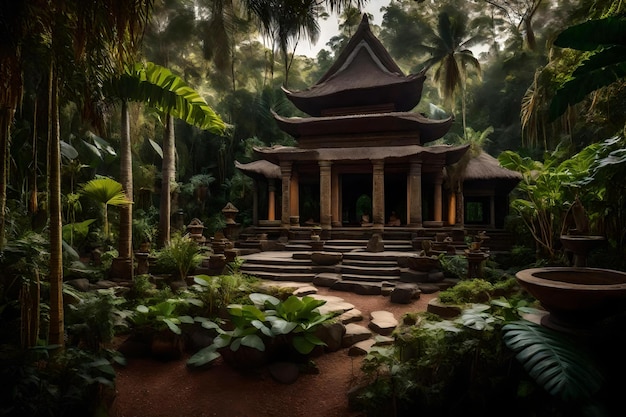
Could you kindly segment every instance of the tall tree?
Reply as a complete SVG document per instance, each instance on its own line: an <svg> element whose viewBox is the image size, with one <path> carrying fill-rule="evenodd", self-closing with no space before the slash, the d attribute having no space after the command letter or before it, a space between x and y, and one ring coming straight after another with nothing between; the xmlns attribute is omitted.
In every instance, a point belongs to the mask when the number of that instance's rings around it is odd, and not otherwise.
<svg viewBox="0 0 626 417"><path fill-rule="evenodd" d="M423 64L425 69L435 68L434 81L438 84L440 95L452 109L456 93L460 90L463 129L466 133L466 84L470 69L476 70L476 74L480 75L480 64L469 48L483 42L484 36L480 33L471 33L469 19L467 15L454 9L447 7L438 15L437 31L431 29L426 38L417 48L430 53L430 58Z"/></svg>

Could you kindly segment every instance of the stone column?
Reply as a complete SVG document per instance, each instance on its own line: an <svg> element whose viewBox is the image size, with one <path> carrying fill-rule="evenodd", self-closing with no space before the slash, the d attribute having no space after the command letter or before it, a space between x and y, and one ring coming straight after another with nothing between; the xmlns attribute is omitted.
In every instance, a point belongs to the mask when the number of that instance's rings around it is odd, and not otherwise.
<svg viewBox="0 0 626 417"><path fill-rule="evenodd" d="M374 226L383 227L385 223L384 202L385 202L384 185L384 160L376 160L372 161L373 167L373 179L372 202L372 219Z"/></svg>
<svg viewBox="0 0 626 417"><path fill-rule="evenodd" d="M332 161L319 161L320 175L320 224L323 229L331 229L331 202L332 198L331 175L331 171Z"/></svg>
<svg viewBox="0 0 626 417"><path fill-rule="evenodd" d="M282 204L281 223L284 228L289 228L290 224L290 203L291 181L292 165L291 161L281 161L280 165L282 181Z"/></svg>
<svg viewBox="0 0 626 417"><path fill-rule="evenodd" d="M455 224L456 224L456 194L453 190L449 195L448 214L448 224L451 226Z"/></svg>
<svg viewBox="0 0 626 417"><path fill-rule="evenodd" d="M410 167L408 182L408 197L407 195L409 217L408 222L410 226L417 227L422 227L422 194L421 196L422 188L421 183L422 163L419 161L412 161Z"/></svg>
<svg viewBox="0 0 626 417"><path fill-rule="evenodd" d="M441 169L436 175L434 183L434 222L442 222L442 194L443 172Z"/></svg>
<svg viewBox="0 0 626 417"><path fill-rule="evenodd" d="M275 179L271 178L268 181L268 207L267 220L271 221L275 221L275 194L276 188L275 183Z"/></svg>
<svg viewBox="0 0 626 417"><path fill-rule="evenodd" d="M290 196L290 221L292 226L296 226L299 225L299 175L297 171L292 169L291 181Z"/></svg>
<svg viewBox="0 0 626 417"><path fill-rule="evenodd" d="M258 196L259 181L255 178L253 181L253 209L252 213L253 219L253 224L254 226L258 226L259 222L259 212L258 214L259 209Z"/></svg>
<svg viewBox="0 0 626 417"><path fill-rule="evenodd" d="M340 185L339 176L336 170L331 172L331 211L331 223L333 227L339 227L342 225L342 221L340 207Z"/></svg>

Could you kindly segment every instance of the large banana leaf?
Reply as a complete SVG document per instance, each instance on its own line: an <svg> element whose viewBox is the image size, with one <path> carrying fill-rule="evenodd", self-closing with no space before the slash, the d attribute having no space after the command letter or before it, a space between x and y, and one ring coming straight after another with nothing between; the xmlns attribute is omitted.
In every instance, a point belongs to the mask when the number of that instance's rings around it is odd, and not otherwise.
<svg viewBox="0 0 626 417"><path fill-rule="evenodd" d="M114 95L122 99L140 101L160 111L171 115L199 128L211 131L216 134L223 134L226 125L206 102L198 92L191 87L181 78L173 73L168 69L150 62L143 64L137 64L127 69L126 73L111 81L110 88Z"/></svg>
<svg viewBox="0 0 626 417"><path fill-rule="evenodd" d="M626 77L626 19L619 17L609 17L603 19L593 20L567 28L555 40L554 45L565 48L570 48L585 51L594 51L575 70L572 75L557 91L550 106L550 117L554 119L564 113L569 105L577 104L588 94L602 87L607 86L620 79Z"/></svg>
<svg viewBox="0 0 626 417"><path fill-rule="evenodd" d="M565 400L590 398L603 384L604 380L602 375L594 365L592 360L571 341L558 333L527 321L516 321L503 326L503 336L505 344L516 353L516 359L521 363L532 378L552 395L557 396Z"/></svg>

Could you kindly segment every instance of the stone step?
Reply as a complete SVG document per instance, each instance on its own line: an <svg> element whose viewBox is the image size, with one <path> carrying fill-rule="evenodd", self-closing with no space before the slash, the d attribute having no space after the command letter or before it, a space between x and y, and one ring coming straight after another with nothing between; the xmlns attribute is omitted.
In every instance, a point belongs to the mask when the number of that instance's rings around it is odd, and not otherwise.
<svg viewBox="0 0 626 417"><path fill-rule="evenodd" d="M367 275L345 274L341 274L342 280L353 281L376 282L381 282L385 281L393 283L400 282L400 276L393 276L371 275Z"/></svg>
<svg viewBox="0 0 626 417"><path fill-rule="evenodd" d="M398 263L396 259L388 260L378 260L356 259L344 258L342 265L358 266L363 267L370 267L374 268L379 267L398 267Z"/></svg>
<svg viewBox="0 0 626 417"><path fill-rule="evenodd" d="M280 281L310 282L312 282L315 274L311 273L294 273L272 272L265 272L259 271L249 272L241 271L243 272L261 279Z"/></svg>
<svg viewBox="0 0 626 417"><path fill-rule="evenodd" d="M245 272L251 271L260 272L276 272L305 273L313 273L312 264L304 265L306 264L299 264L293 265L288 263L280 264L271 264L245 263L240 269Z"/></svg>
<svg viewBox="0 0 626 417"><path fill-rule="evenodd" d="M280 265L278 266L287 265L298 265L309 266L313 264L308 257L304 258L290 257L268 257L261 255L257 254L246 257L243 265Z"/></svg>
<svg viewBox="0 0 626 417"><path fill-rule="evenodd" d="M370 276L368 275L389 276L395 276L399 277L401 272L400 267L396 266L392 267L382 266L376 267L372 265L366 266L362 266L341 264L339 267L340 273L347 275L363 275Z"/></svg>

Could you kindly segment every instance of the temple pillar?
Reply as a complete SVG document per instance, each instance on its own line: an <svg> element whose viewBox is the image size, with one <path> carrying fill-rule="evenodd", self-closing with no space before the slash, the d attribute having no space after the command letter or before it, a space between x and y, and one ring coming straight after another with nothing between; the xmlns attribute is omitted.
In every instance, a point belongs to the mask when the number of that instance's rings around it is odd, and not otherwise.
<svg viewBox="0 0 626 417"><path fill-rule="evenodd" d="M290 224L290 211L291 207L290 203L291 185L292 164L291 161L281 161L280 165L282 181L282 204L281 223L282 227L289 228Z"/></svg>
<svg viewBox="0 0 626 417"><path fill-rule="evenodd" d="M319 161L320 175L320 224L323 229L331 229L332 198L331 175L331 171L332 161Z"/></svg>
<svg viewBox="0 0 626 417"><path fill-rule="evenodd" d="M448 207L448 224L453 226L456 222L456 194L454 191L449 194Z"/></svg>
<svg viewBox="0 0 626 417"><path fill-rule="evenodd" d="M456 199L456 218L455 225L460 226L464 225L464 203L462 190L462 186L460 185L455 189Z"/></svg>
<svg viewBox="0 0 626 417"><path fill-rule="evenodd" d="M258 226L259 222L259 201L258 203L259 195L258 190L259 186L259 182L256 178L253 181L253 204L252 215L253 217L252 222L254 226Z"/></svg>
<svg viewBox="0 0 626 417"><path fill-rule="evenodd" d="M340 227L342 224L342 219L340 216L340 185L339 176L335 169L334 171L331 171L331 223L333 227Z"/></svg>
<svg viewBox="0 0 626 417"><path fill-rule="evenodd" d="M372 202L372 219L374 226L383 227L385 223L384 202L385 202L384 185L384 160L376 160L372 161L373 167L373 179Z"/></svg>
<svg viewBox="0 0 626 417"><path fill-rule="evenodd" d="M407 213L409 213L408 224L414 227L422 227L422 206L421 183L422 163L418 161L412 161L410 166L408 182L407 209Z"/></svg>
<svg viewBox="0 0 626 417"><path fill-rule="evenodd" d="M442 222L442 190L443 176L443 172L441 169L436 175L434 182L434 222Z"/></svg>
<svg viewBox="0 0 626 417"><path fill-rule="evenodd" d="M299 175L297 171L292 169L290 189L290 222L293 227L299 225Z"/></svg>
<svg viewBox="0 0 626 417"><path fill-rule="evenodd" d="M495 228L495 196L492 194L490 197L490 226L491 228Z"/></svg>
<svg viewBox="0 0 626 417"><path fill-rule="evenodd" d="M268 181L268 207L267 220L271 221L275 221L275 190L276 192L275 180L271 177Z"/></svg>

